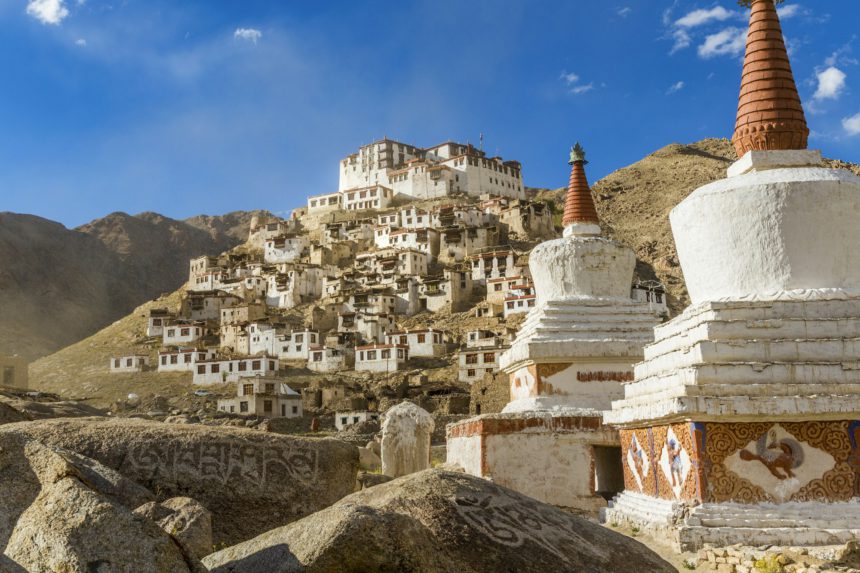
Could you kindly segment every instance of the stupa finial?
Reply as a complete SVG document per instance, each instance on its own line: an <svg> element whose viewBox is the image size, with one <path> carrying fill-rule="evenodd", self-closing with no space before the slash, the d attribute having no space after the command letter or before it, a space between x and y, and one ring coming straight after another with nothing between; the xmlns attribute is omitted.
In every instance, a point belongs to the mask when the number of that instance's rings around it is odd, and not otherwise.
<svg viewBox="0 0 860 573"><path fill-rule="evenodd" d="M751 7L751 13L738 107L736 126L732 140L739 158L749 151L790 150L806 149L809 131L792 71L776 7L782 0L740 0L739 4Z"/></svg>
<svg viewBox="0 0 860 573"><path fill-rule="evenodd" d="M565 205L563 223L565 228L575 224L584 224L599 225L599 219L587 178L584 166L588 163L585 158L585 150L577 143L571 150L570 159L571 171Z"/></svg>

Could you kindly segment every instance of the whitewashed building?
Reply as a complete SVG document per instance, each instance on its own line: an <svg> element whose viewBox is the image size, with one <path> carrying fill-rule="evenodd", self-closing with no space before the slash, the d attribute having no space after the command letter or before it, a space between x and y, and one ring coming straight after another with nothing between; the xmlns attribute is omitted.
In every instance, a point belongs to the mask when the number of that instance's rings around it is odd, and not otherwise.
<svg viewBox="0 0 860 573"><path fill-rule="evenodd" d="M444 356L447 352L446 335L442 331L433 329L407 329L391 331L386 334L386 343L389 345L398 345L408 347L408 357L435 357Z"/></svg>
<svg viewBox="0 0 860 573"><path fill-rule="evenodd" d="M149 366L150 362L150 358L148 355L136 354L112 358L109 360L109 368L111 373L132 373L141 372Z"/></svg>
<svg viewBox="0 0 860 573"><path fill-rule="evenodd" d="M355 366L355 371L390 372L394 372L400 369L407 362L409 357L408 346L397 344L372 344L374 345L360 346L356 347Z"/></svg>
<svg viewBox="0 0 860 573"><path fill-rule="evenodd" d="M237 396L233 398L217 400L217 409L222 412L241 414L269 418L300 418L303 414L303 407L301 394L277 379L261 377L254 378L241 378L237 383Z"/></svg>
<svg viewBox="0 0 860 573"><path fill-rule="evenodd" d="M335 417L335 426L338 431L341 431L348 427L362 422L373 421L378 421L380 417L378 412L364 411L348 411L346 412L336 412Z"/></svg>
<svg viewBox="0 0 860 573"><path fill-rule="evenodd" d="M148 316L146 334L147 337L163 337L164 326L176 318L175 314L165 309L151 309Z"/></svg>
<svg viewBox="0 0 860 573"><path fill-rule="evenodd" d="M186 346L191 345L202 339L206 334L206 329L203 323L197 322L174 321L167 324L164 328L162 340L163 347L176 346Z"/></svg>
<svg viewBox="0 0 860 573"><path fill-rule="evenodd" d="M516 265L516 255L512 250L504 249L499 249L471 255L467 256L467 261L471 268L473 281L479 284L486 284L487 279L517 276L522 275L522 268Z"/></svg>
<svg viewBox="0 0 860 573"><path fill-rule="evenodd" d="M458 381L471 384L477 380L482 380L486 374L494 374L500 370L499 359L502 354L507 350L507 347L472 347L460 351L458 355Z"/></svg>
<svg viewBox="0 0 860 573"><path fill-rule="evenodd" d="M350 368L348 353L342 349L333 347L326 346L324 347L315 347L311 348L307 362L307 368L315 372L324 373L339 372Z"/></svg>
<svg viewBox="0 0 860 573"><path fill-rule="evenodd" d="M269 239L265 242L264 253L264 259L266 263L275 264L293 262L298 260L307 255L309 251L310 242L308 236L304 234L288 234Z"/></svg>
<svg viewBox="0 0 860 573"><path fill-rule="evenodd" d="M342 192L342 198L341 203L343 209L352 211L365 210L384 209L388 207L394 195L394 191L390 188L379 185L369 186L369 187L350 189Z"/></svg>
<svg viewBox="0 0 860 573"><path fill-rule="evenodd" d="M164 350L159 352L158 357L158 372L193 372L195 366L198 361L202 361L213 360L216 355L215 351L211 349L181 348L174 350Z"/></svg>
<svg viewBox="0 0 860 573"><path fill-rule="evenodd" d="M194 372L193 383L197 385L209 385L227 382L235 382L242 378L261 376L271 376L276 375L280 367L279 359L271 357L251 357L238 359L217 359L205 361L199 361Z"/></svg>
<svg viewBox="0 0 860 573"><path fill-rule="evenodd" d="M316 195L315 195L308 198L308 215L315 215L340 210L341 208L342 195L338 192Z"/></svg>

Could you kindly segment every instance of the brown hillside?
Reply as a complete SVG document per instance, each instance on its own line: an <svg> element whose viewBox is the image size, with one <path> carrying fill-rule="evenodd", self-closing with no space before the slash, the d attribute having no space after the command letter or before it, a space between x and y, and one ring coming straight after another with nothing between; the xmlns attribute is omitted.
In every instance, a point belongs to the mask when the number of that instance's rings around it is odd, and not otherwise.
<svg viewBox="0 0 860 573"><path fill-rule="evenodd" d="M217 255L245 241L253 214L241 212L218 217L198 216L184 222L149 213L132 216L117 212L76 229L68 229L60 224L30 215L0 213L0 354L18 354L30 360L46 355L86 337L127 314L143 302L180 287L187 279L188 259L204 254Z"/></svg>

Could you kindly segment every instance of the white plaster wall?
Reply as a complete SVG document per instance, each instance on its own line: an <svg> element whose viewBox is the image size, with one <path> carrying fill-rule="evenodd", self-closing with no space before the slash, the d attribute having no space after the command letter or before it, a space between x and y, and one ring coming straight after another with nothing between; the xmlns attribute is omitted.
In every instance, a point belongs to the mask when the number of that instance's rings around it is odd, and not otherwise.
<svg viewBox="0 0 860 573"><path fill-rule="evenodd" d="M806 289L860 289L860 178L847 171L812 167L754 171L710 184L697 190L671 212L670 219L686 283L693 303L713 300L775 297L778 292Z"/></svg>
<svg viewBox="0 0 860 573"><path fill-rule="evenodd" d="M561 507L577 507L582 505L584 498L590 498L594 495L590 488L592 467L591 447L575 434L519 433L484 437L487 461L493 482L526 494L540 501Z"/></svg>
<svg viewBox="0 0 860 573"><path fill-rule="evenodd" d="M545 301L560 300L582 297L605 297L629 299L635 264L635 255L631 249L601 237L585 237L575 236L545 242L535 247L528 260L539 304Z"/></svg>
<svg viewBox="0 0 860 573"><path fill-rule="evenodd" d="M446 443L446 462L449 464L455 464L461 467L468 474L479 477L483 477L481 470L481 436L476 436L449 438Z"/></svg>

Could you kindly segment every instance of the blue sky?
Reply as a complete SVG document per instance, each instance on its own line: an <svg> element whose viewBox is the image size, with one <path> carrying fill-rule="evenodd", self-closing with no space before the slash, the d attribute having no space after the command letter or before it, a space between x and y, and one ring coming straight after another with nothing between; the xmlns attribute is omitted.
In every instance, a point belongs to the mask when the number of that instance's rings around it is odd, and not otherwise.
<svg viewBox="0 0 860 573"><path fill-rule="evenodd" d="M174 217L261 208L284 213L304 203L305 197L337 188L337 161L363 144L385 136L426 147L449 139L476 143L483 132L487 152L522 161L527 186L564 186L568 176L567 149L578 140L588 149L592 181L667 144L731 135L738 91L746 17L733 0L477 0L391 1L133 0L0 0L0 211L32 213L75 226L114 211L155 211ZM860 11L858 0L789 0L783 8L783 24L813 136L810 144L833 157L860 163L860 40L856 37Z"/></svg>

